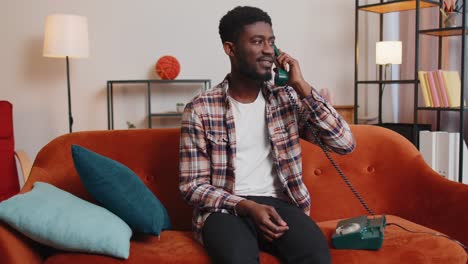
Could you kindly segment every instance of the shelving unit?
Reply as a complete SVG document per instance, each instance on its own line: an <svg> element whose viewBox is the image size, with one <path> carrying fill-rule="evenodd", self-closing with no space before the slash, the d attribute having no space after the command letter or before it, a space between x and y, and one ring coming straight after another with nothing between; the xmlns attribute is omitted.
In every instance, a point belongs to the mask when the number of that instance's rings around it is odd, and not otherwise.
<svg viewBox="0 0 468 264"><path fill-rule="evenodd" d="M380 0L380 3L364 5L359 6L359 0L357 0L356 3L358 10L360 10L377 13L382 14L393 12L398 12L417 9L418 4L422 8L432 7L439 6L439 2L435 1L421 0L420 1L416 0L401 0L389 1L385 2Z"/></svg>
<svg viewBox="0 0 468 264"><path fill-rule="evenodd" d="M108 129L110 130L114 129L114 109L113 94L114 84L146 84L147 94L147 103L148 107L147 111L148 117L148 128L152 128L152 117L179 117L183 114L177 112L173 112L155 113L152 112L151 97L151 89L157 88L157 85L166 84L176 84L180 85L189 84L201 84L203 90L208 90L211 86L211 80L207 79L178 79L174 80L111 80L107 81L107 103L108 125Z"/></svg>
<svg viewBox="0 0 468 264"><path fill-rule="evenodd" d="M459 36L463 34L463 27L454 27L450 28L441 28L433 29L419 30L420 34L424 34L429 35L442 37L455 36ZM466 31L465 29L465 34L468 34Z"/></svg>
<svg viewBox="0 0 468 264"><path fill-rule="evenodd" d="M380 0L380 2L375 4L359 5L360 0L356 0L355 17L355 123L357 123L358 117L358 93L360 84L377 84L379 87L379 123L382 123L382 87L386 84L414 84L414 103L413 138L416 139L415 145L419 147L418 138L418 111L437 111L437 117L436 130L440 130L441 112L448 111L459 112L459 131L460 135L459 150L459 161L460 159L458 181L463 182L463 163L464 127L464 114L468 107L464 107L464 102L466 86L464 78L466 69L465 64L466 36L468 33L466 26L466 8L464 4L462 12L463 16L462 27L442 28L442 19L439 14L439 27L431 29L420 29L420 14L421 8L442 8L442 2L425 0L408 0L386 1ZM379 68L379 80L358 80L358 55L359 11L371 12L379 14L380 22L380 40L383 40L383 16L385 13L406 11L409 10L415 10L415 48L414 79L406 80L398 80L382 81L382 67ZM438 44L438 68L441 69L442 47L442 37L460 36L462 39L461 52L461 71L460 75L461 79L461 97L460 107L456 108L438 107L422 107L418 105L418 97L419 87L418 72L420 69L419 61L420 55L420 41L419 36L422 34L437 37L439 41ZM468 0L464 0L465 5ZM459 51L450 51L454 53Z"/></svg>

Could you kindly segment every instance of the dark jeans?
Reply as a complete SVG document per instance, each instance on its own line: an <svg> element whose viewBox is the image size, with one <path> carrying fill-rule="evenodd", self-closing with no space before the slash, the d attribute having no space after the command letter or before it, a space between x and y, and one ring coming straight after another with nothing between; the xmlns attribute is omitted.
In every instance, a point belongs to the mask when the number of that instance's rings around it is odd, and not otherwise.
<svg viewBox="0 0 468 264"><path fill-rule="evenodd" d="M218 213L211 214L207 219L202 230L202 234L206 250L215 264L244 264L259 263L259 250L267 252L280 258L282 263L295 264L313 264L332 263L327 241L318 226L306 215L298 208L280 199L269 197L260 197L250 196L245 198L256 202L262 204L273 206L284 221L288 224L289 230L279 238L270 243L264 239L260 231L250 217L241 217L228 214Z"/></svg>

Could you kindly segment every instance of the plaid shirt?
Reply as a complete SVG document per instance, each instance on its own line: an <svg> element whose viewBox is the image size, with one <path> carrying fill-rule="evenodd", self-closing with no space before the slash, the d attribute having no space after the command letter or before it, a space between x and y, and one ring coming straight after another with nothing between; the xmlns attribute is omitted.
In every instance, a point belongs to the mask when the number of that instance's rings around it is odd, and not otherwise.
<svg viewBox="0 0 468 264"><path fill-rule="evenodd" d="M186 105L182 119L180 145L180 179L179 188L184 199L191 205L195 207L192 222L196 240L202 242L201 232L204 222L211 213L215 212L228 213L236 215L235 206L245 198L234 195L235 183L235 169L236 143L234 118L230 103L227 97L229 75L224 81L214 88L199 95ZM302 180L302 162L299 138L311 139L308 129L304 126L306 117L312 126L318 129L321 140L328 149L340 154L350 153L355 147L354 139L347 124L330 104L325 101L313 88L311 94L301 100L297 100L297 95L293 88L287 87L300 110L301 114L297 113L295 106L292 104L284 87L276 87L268 83L261 89L266 101L266 121L272 148L273 163L282 185L284 194L288 197L291 203L296 205L309 215L310 207L310 197L307 189Z"/></svg>

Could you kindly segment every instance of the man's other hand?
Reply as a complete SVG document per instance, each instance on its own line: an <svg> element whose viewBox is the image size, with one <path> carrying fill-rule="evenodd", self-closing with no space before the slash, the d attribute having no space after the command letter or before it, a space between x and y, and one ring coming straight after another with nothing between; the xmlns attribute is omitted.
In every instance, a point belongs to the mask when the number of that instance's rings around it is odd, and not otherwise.
<svg viewBox="0 0 468 264"><path fill-rule="evenodd" d="M270 242L282 236L289 228L284 220L280 216L277 212L274 207L257 203L253 201L247 200L243 200L236 205L236 210L239 215L244 216L248 216L252 218L258 227L261 231L266 240Z"/></svg>

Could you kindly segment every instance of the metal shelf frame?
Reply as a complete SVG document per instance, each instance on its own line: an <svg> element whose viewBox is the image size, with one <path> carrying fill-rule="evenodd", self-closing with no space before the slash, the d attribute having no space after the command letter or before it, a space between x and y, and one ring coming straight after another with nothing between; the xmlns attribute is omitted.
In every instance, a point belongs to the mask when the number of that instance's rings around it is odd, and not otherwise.
<svg viewBox="0 0 468 264"><path fill-rule="evenodd" d="M147 103L148 107L147 111L148 119L148 128L152 128L152 117L179 117L182 115L179 113L152 113L151 96L151 89L157 88L157 84L196 84L198 83L203 85L203 91L209 90L211 87L211 79L185 79L167 80L149 79L147 80L142 79L138 80L107 80L107 104L108 126L108 130L114 130L114 109L113 94L114 84L146 84L147 96Z"/></svg>

